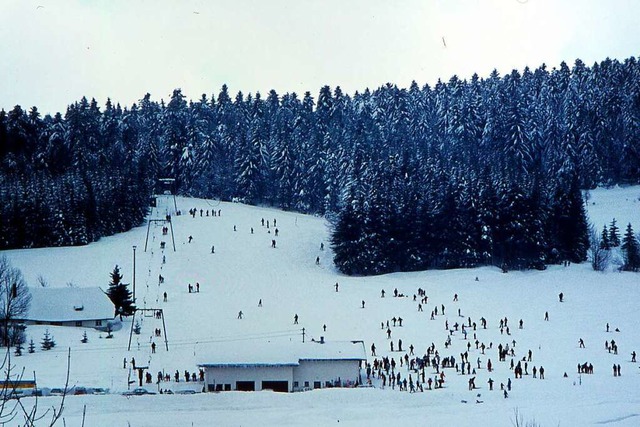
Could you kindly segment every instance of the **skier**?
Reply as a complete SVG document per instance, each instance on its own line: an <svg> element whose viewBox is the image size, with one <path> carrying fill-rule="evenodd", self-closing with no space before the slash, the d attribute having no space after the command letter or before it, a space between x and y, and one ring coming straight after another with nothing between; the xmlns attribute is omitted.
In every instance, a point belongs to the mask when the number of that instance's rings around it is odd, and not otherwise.
<svg viewBox="0 0 640 427"><path fill-rule="evenodd" d="M272 248L276 248L276 240L274 239L272 239L272 242L271 246Z"/></svg>
<svg viewBox="0 0 640 427"><path fill-rule="evenodd" d="M544 319L545 321L549 321L549 315L547 310L545 313Z"/></svg>
<svg viewBox="0 0 640 427"><path fill-rule="evenodd" d="M237 318L238 319L242 319L243 317L243 312L241 311L239 311Z"/></svg>
<svg viewBox="0 0 640 427"><path fill-rule="evenodd" d="M560 293L559 294L559 302L563 302L563 296L564 296L562 292Z"/></svg>
<svg viewBox="0 0 640 427"><path fill-rule="evenodd" d="M155 353L156 351L156 346L155 342L152 342L151 347L152 353Z"/></svg>
<svg viewBox="0 0 640 427"><path fill-rule="evenodd" d="M336 282L335 287L335 292L338 292L339 288L339 286L338 282Z"/></svg>
<svg viewBox="0 0 640 427"><path fill-rule="evenodd" d="M163 297L163 301L166 302L167 302L167 292L164 292Z"/></svg>
<svg viewBox="0 0 640 427"><path fill-rule="evenodd" d="M211 247L211 254L214 254L215 253L214 246L213 244Z"/></svg>
<svg viewBox="0 0 640 427"><path fill-rule="evenodd" d="M296 313L294 316L294 324L298 324L298 316Z"/></svg>
<svg viewBox="0 0 640 427"><path fill-rule="evenodd" d="M363 299L361 303L361 308L364 309L365 307L365 302Z"/></svg>
<svg viewBox="0 0 640 427"><path fill-rule="evenodd" d="M316 262L316 265L319 265L320 263L320 259L318 255L316 258L315 264Z"/></svg>
<svg viewBox="0 0 640 427"><path fill-rule="evenodd" d="M188 237L188 243L191 243L193 238L191 235Z"/></svg>
<svg viewBox="0 0 640 427"><path fill-rule="evenodd" d="M260 299L259 298L258 307L262 307L262 299Z"/></svg>
<svg viewBox="0 0 640 427"><path fill-rule="evenodd" d="M385 296L385 291L383 288L381 291L381 298L384 298Z"/></svg>

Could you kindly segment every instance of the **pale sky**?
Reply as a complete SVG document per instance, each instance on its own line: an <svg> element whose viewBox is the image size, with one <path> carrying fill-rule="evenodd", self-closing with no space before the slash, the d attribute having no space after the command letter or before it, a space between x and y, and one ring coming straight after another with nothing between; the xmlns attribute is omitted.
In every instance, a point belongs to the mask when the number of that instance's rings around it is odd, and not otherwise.
<svg viewBox="0 0 640 427"><path fill-rule="evenodd" d="M475 72L484 78L495 68L502 74L546 63L550 69L564 60L571 66L577 57L590 65L607 57L621 59L640 54L640 0L228 0L106 0L102 1L0 0L0 108L8 110L18 103L26 110L35 104L42 113L65 112L66 106L84 96L96 99L102 107L107 98L128 107L149 92L154 100L167 99L175 87L192 99L217 94L225 82L233 96L240 90L247 94L275 89L278 93L310 91L316 98L321 85L340 86L348 94L390 82L406 88L415 79L420 85L448 79L454 74L467 79Z"/></svg>

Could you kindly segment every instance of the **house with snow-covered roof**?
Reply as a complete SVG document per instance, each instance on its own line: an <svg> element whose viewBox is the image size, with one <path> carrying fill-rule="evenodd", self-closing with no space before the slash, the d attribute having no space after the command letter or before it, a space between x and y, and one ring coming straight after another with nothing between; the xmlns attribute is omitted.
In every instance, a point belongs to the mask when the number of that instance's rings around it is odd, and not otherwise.
<svg viewBox="0 0 640 427"><path fill-rule="evenodd" d="M330 342L322 340L303 343L290 341L249 342L235 343L231 346L202 347L198 348L198 366L205 371L205 383L207 391L250 391L271 390L281 392L290 392L333 387L353 387L361 383L361 374L362 362L367 359L363 341L352 341Z"/></svg>
<svg viewBox="0 0 640 427"><path fill-rule="evenodd" d="M32 298L28 313L23 319L16 319L27 324L85 327L104 328L115 316L115 307L109 298L100 288L94 287L81 288L73 287L55 288L29 287Z"/></svg>

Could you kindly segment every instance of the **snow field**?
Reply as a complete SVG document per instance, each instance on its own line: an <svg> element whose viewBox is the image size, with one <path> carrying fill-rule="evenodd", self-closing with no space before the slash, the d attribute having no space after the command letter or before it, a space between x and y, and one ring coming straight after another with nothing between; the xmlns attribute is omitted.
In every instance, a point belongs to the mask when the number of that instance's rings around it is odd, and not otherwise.
<svg viewBox="0 0 640 427"><path fill-rule="evenodd" d="M403 273L372 277L346 277L336 272L331 263L327 223L321 218L238 204L178 198L178 206L184 215L172 217L177 251L172 250L169 236L161 237L161 226L150 225L149 249L144 253L146 225L83 247L6 251L11 262L22 271L31 286L41 274L53 288L66 285L107 287L113 266L118 264L126 282L132 281L132 245L136 245L136 292L138 307L164 309L170 351L152 332L162 324L151 316L142 318L142 334L133 336L132 351L127 351L131 322L127 319L111 340L88 328L89 344L80 343L84 329L31 325L26 333L38 346L36 353L12 358L12 362L29 373L35 371L40 387L60 387L64 382L67 348L71 347L71 384L109 388L115 393L126 390L130 370L122 368L123 358L135 357L137 365L148 364L155 380L156 371L195 371L200 344L211 344L224 354L230 343L255 339L300 340L303 326L307 339L364 340L367 351L374 342L379 356L388 355L397 359L405 353L389 352L389 341L379 323L400 315L404 327L391 327L394 345L400 337L406 350L412 343L420 356L433 341L442 357L453 355L458 362L467 345L460 332L452 335L452 347L445 349L445 323L476 321L478 341L494 346L482 356L473 344L468 358L474 368L480 356L482 368L476 374L477 390L467 391L467 377L447 368L445 389L413 394L386 389L324 390L286 395L267 392L128 397L118 395L69 397L66 404L67 425L79 425L84 403L90 425L162 426L167 425L332 425L384 425L401 421L407 425L512 425L514 407L528 420L534 419L542 425L638 424L640 369L629 361L631 351L640 351L637 313L640 278L636 273L594 273L588 264L550 267L545 271L510 272L506 275L494 268ZM615 216L622 231L630 221L637 232L640 228L639 187L590 191L589 214L598 231ZM546 380L533 379L531 375L515 380L507 362L498 362L496 345L516 341L516 362L531 348L534 357L528 368L544 366ZM53 334L58 347L48 352L41 351L38 345L46 328ZM191 217L185 213L191 208L221 210L221 217ZM419 313L412 297L419 287L425 289L430 300ZM150 217L163 217L173 199L159 197L159 207ZM596 370L593 375L577 375L576 364L590 361ZM603 343L613 338L618 343L619 355L608 354ZM511 377L514 388L506 400L498 389ZM500 335L498 321L507 316L511 335ZM444 304L447 313L429 321L431 310ZM621 364L622 377L612 377L612 363ZM200 293L188 293L186 286L200 282ZM486 372L486 359L491 358L495 372ZM55 404L57 398L42 398L41 405ZM392 298L394 287L409 297ZM495 380L493 393L488 391L487 378ZM487 318L487 330L481 330L479 318ZM606 333L606 322L621 331ZM157 342L156 354L151 354L150 341ZM586 349L578 348L578 339L584 338ZM168 243L164 251L158 249L163 238ZM165 276L165 284L158 285L158 274ZM261 218L270 221L270 228L261 225ZM564 303L558 302L558 292L565 294ZM293 315L299 315L299 325L293 325ZM380 289L386 289L386 298L380 298ZM550 321L543 321L545 311L549 312ZM523 319L524 329L518 329L518 320ZM399 369L403 377L408 373L404 367ZM168 302L161 301L166 290ZM241 309L245 317L236 319Z"/></svg>

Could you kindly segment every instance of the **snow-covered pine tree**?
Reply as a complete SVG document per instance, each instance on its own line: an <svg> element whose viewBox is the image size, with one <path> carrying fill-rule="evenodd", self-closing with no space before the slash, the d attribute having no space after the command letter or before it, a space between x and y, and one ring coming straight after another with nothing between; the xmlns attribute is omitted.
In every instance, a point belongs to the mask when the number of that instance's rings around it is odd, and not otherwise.
<svg viewBox="0 0 640 427"><path fill-rule="evenodd" d="M624 261L623 270L628 271L636 272L640 271L640 244L632 228L631 222L629 223L626 230L621 246L624 256Z"/></svg>
<svg viewBox="0 0 640 427"><path fill-rule="evenodd" d="M46 351L52 349L56 344L53 338L47 329L44 334L43 338L41 342L41 348Z"/></svg>
<svg viewBox="0 0 640 427"><path fill-rule="evenodd" d="M33 340L34 339L30 339L28 347L28 352L30 353L34 353L35 351L35 344Z"/></svg>
<svg viewBox="0 0 640 427"><path fill-rule="evenodd" d="M609 242L611 247L616 247L620 246L620 238L619 229L617 226L617 222L615 218L613 218L610 224L609 229Z"/></svg>
<svg viewBox="0 0 640 427"><path fill-rule="evenodd" d="M23 347L22 343L16 343L15 345L15 349L14 354L17 356L22 356L22 353Z"/></svg>
<svg viewBox="0 0 640 427"><path fill-rule="evenodd" d="M84 331L83 334L83 336L81 340L82 343L88 343L88 339L86 331Z"/></svg>
<svg viewBox="0 0 640 427"><path fill-rule="evenodd" d="M127 284L122 283L122 276L120 273L119 267L116 265L110 274L111 280L108 287L107 294L115 306L115 315L119 315L119 314L127 316L132 314L135 310L133 303L132 296Z"/></svg>
<svg viewBox="0 0 640 427"><path fill-rule="evenodd" d="M609 250L611 246L609 240L609 232L607 228L606 223L603 227L599 244L600 248L605 250Z"/></svg>

